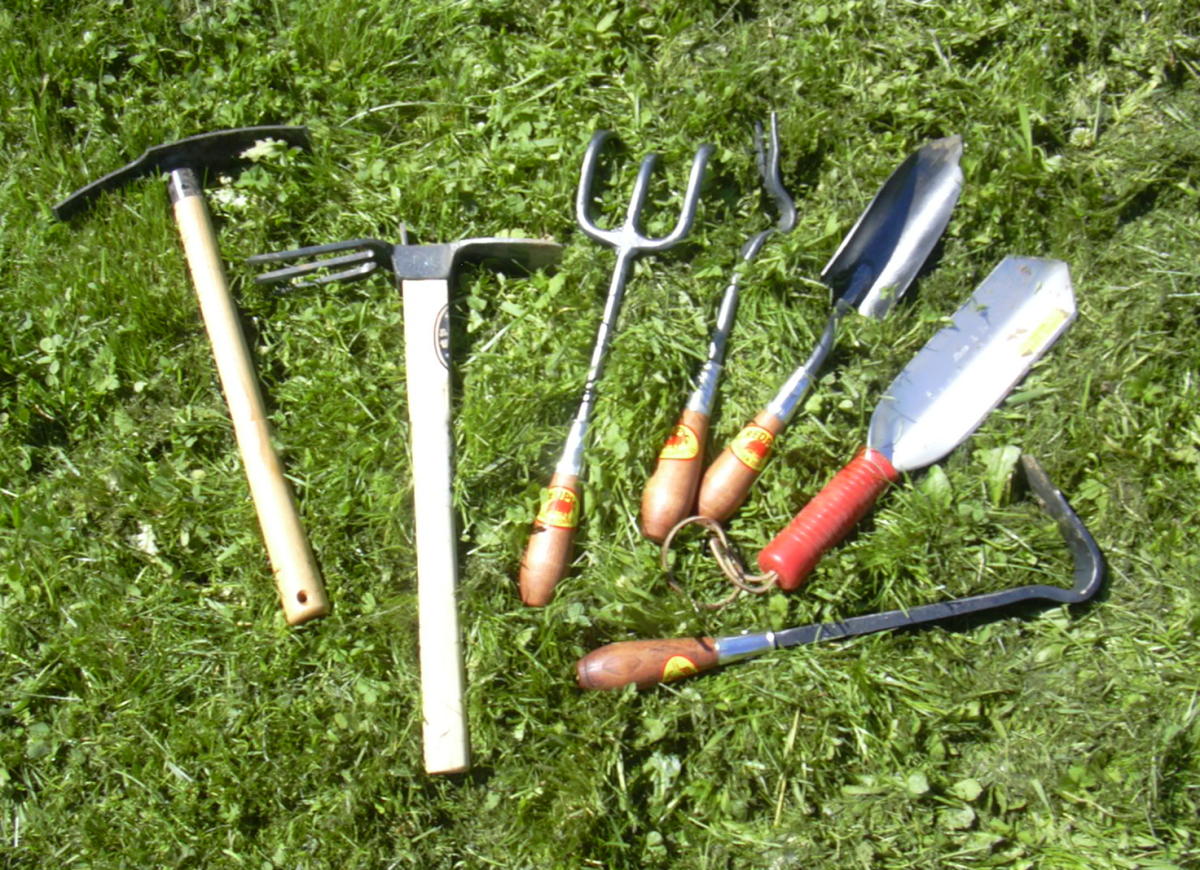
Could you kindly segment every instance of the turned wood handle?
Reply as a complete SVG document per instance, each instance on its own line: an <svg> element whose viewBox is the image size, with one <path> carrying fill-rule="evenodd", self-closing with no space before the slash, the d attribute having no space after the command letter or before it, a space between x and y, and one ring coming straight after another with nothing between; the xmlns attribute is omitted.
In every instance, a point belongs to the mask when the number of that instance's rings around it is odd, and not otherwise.
<svg viewBox="0 0 1200 870"><path fill-rule="evenodd" d="M464 705L465 679L457 600L457 538L452 496L451 384L449 332L449 285L445 279L403 280L406 383L412 463L417 571L418 627L424 765L427 774L462 773L470 768L470 743Z"/></svg>
<svg viewBox="0 0 1200 870"><path fill-rule="evenodd" d="M556 473L551 479L547 496L542 503L521 564L519 579L520 595L526 605L538 607L545 606L552 600L555 587L564 576L572 554L572 546L580 515L579 476Z"/></svg>
<svg viewBox="0 0 1200 870"><path fill-rule="evenodd" d="M709 467L700 485L698 509L700 515L722 522L730 518L745 499L750 489L768 460L774 440L786 423L765 409L745 426Z"/></svg>
<svg viewBox="0 0 1200 870"><path fill-rule="evenodd" d="M719 664L715 641L711 637L656 640L642 640L617 642L593 651L578 661L576 667L578 683L581 688L592 690L614 690L633 683L640 688L647 688L660 683L669 682L714 668Z"/></svg>
<svg viewBox="0 0 1200 870"><path fill-rule="evenodd" d="M641 512L643 534L655 541L662 541L677 523L693 513L702 470L702 463L709 425L708 414L686 409L660 453L656 469L644 488Z"/></svg>
<svg viewBox="0 0 1200 870"><path fill-rule="evenodd" d="M811 572L823 553L846 537L888 486L899 478L899 473L882 453L865 448L822 489L758 556L758 565L763 572L774 571L779 577L779 586L785 590L796 589Z"/></svg>
<svg viewBox="0 0 1200 870"><path fill-rule="evenodd" d="M329 607L323 584L278 456L272 444L269 425L248 350L228 288L209 213L198 190L175 200L174 212L232 422L251 493L286 618L289 624L297 625L328 613Z"/></svg>

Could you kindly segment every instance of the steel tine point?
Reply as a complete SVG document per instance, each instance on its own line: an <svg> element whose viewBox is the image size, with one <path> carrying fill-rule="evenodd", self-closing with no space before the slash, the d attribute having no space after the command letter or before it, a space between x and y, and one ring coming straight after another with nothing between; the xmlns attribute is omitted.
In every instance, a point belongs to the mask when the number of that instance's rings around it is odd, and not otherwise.
<svg viewBox="0 0 1200 870"><path fill-rule="evenodd" d="M576 200L576 219L586 235L597 241L615 246L618 244L616 232L601 229L590 217L590 201L600 152L606 141L614 135L610 130L599 130L593 136L587 147L582 164Z"/></svg>
<svg viewBox="0 0 1200 870"><path fill-rule="evenodd" d="M774 202L779 215L776 227L781 232L790 232L798 219L794 201L783 186L781 171L781 153L777 113L771 112L771 134L769 147L764 153L761 122L756 125L756 139L759 150L758 163L764 186Z"/></svg>
<svg viewBox="0 0 1200 870"><path fill-rule="evenodd" d="M255 277L256 283L265 284L306 276L317 271L349 266L358 266L358 268L346 270L337 274L347 276L362 277L378 268L380 264L371 252L363 251L355 253L296 265L273 271Z"/></svg>
<svg viewBox="0 0 1200 870"><path fill-rule="evenodd" d="M256 277L255 282L261 284L273 284L282 283L287 286L278 289L285 291L290 288L308 287L340 280L355 280L363 278L372 273L378 268L378 264L370 261L353 268L327 274L313 274L314 266L298 266L278 270ZM317 268L324 268L323 264Z"/></svg>
<svg viewBox="0 0 1200 870"><path fill-rule="evenodd" d="M650 180L659 155L650 152L643 158L636 177L627 213L625 228L638 235L638 224L649 190Z"/></svg>
<svg viewBox="0 0 1200 870"><path fill-rule="evenodd" d="M316 276L307 280L292 282L276 290L281 293L285 293L291 290L315 287L320 285L345 281L357 280L363 278L372 273L378 268L378 264L372 263L366 263L356 268L336 273Z"/></svg>

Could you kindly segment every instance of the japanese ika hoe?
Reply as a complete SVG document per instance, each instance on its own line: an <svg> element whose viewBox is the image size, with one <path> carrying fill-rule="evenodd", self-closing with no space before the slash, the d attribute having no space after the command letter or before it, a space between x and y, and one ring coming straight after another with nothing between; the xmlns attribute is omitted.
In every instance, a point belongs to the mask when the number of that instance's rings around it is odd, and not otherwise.
<svg viewBox="0 0 1200 870"><path fill-rule="evenodd" d="M457 773L470 767L469 740L463 706L464 680L456 597L457 571L451 471L449 283L458 265L464 262L511 264L532 271L557 261L562 248L553 241L509 238L474 238L447 244L409 245L405 237L399 246L369 238L251 257L250 264L270 264L310 258L310 262L259 275L257 282L292 281L294 287L363 278L380 268L394 272L404 304L405 357L414 487L419 637L425 769L427 773ZM329 269L338 271L317 276L312 273Z"/></svg>
<svg viewBox="0 0 1200 870"><path fill-rule="evenodd" d="M169 194L206 328L284 612L289 624L297 625L327 613L329 605L317 567L271 437L264 405L223 267L212 222L202 192L203 174L236 170L248 162L245 153L262 140L281 140L294 147L309 148L308 135L303 127L259 126L208 133L149 148L134 162L91 183L52 208L57 218L66 221L88 209L103 191L115 189L143 176L166 174Z"/></svg>

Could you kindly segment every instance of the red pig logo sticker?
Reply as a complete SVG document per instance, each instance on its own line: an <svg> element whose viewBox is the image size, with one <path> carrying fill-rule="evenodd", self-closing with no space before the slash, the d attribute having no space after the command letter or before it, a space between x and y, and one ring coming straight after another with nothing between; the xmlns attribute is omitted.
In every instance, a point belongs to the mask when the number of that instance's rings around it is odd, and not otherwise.
<svg viewBox="0 0 1200 870"><path fill-rule="evenodd" d="M668 459L689 460L699 456L699 439L695 431L684 424L679 424L673 433L666 441L660 453L659 459Z"/></svg>
<svg viewBox="0 0 1200 870"><path fill-rule="evenodd" d="M731 444L730 448L736 458L753 471L760 472L764 466L770 453L774 437L769 431L755 424L751 423L744 427Z"/></svg>
<svg viewBox="0 0 1200 870"><path fill-rule="evenodd" d="M572 529L578 525L579 513L579 500L577 494L569 488L559 486L550 488L546 498L542 504L536 519L539 524L561 528Z"/></svg>

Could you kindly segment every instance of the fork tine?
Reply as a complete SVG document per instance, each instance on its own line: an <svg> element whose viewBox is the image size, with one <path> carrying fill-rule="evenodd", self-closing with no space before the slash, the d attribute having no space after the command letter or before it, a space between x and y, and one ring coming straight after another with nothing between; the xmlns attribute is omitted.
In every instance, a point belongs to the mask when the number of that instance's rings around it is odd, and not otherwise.
<svg viewBox="0 0 1200 870"><path fill-rule="evenodd" d="M356 264L364 262L371 263L375 262L373 255L369 252L357 252L357 253L308 262L280 269L260 275L255 279L260 283L305 275L318 270L327 269ZM280 256L273 262L284 262L290 258ZM253 262L269 262L264 259Z"/></svg>
<svg viewBox="0 0 1200 870"><path fill-rule="evenodd" d="M369 275L381 267L390 269L393 246L377 239L356 239L350 241L311 246L281 252L253 255L245 261L251 265L278 264L305 258L318 258L311 261L278 269L256 276L255 283L263 284L289 281L292 287L311 287L321 284L361 279ZM316 275L319 271L337 269L347 266L353 267L328 274ZM325 255L344 251L350 252L330 257Z"/></svg>
<svg viewBox="0 0 1200 870"><path fill-rule="evenodd" d="M343 281L349 281L363 278L375 271L379 267L374 263L366 263L356 268L336 273L324 275L319 275L303 280L292 281L279 288L278 292L285 293L291 290L315 287L321 285ZM269 279L269 275L264 277Z"/></svg>
<svg viewBox="0 0 1200 870"><path fill-rule="evenodd" d="M308 246L287 251L254 255L246 259L248 263L255 264L284 261L303 257L318 256L343 251L361 250L368 251L380 259L390 256L393 245L377 239L369 238L360 238L347 241Z"/></svg>
<svg viewBox="0 0 1200 870"><path fill-rule="evenodd" d="M289 281L296 287L302 287L342 280L353 280L365 277L379 268L379 264L371 258L361 255L335 258L337 262L333 259L319 262L308 263L287 267L262 274L255 277L255 283L265 284ZM313 275L320 270L353 264L353 268L329 274Z"/></svg>

